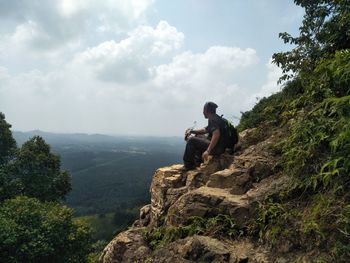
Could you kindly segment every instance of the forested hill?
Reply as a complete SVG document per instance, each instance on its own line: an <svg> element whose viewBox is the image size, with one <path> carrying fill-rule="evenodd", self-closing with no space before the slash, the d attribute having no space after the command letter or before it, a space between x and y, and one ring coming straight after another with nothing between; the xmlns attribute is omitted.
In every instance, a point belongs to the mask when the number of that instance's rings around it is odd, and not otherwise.
<svg viewBox="0 0 350 263"><path fill-rule="evenodd" d="M62 168L69 171L72 177L72 190L67 197L67 204L75 209L76 215L100 214L132 209L145 203L149 198L149 188L151 181L151 177L156 168L174 163L180 163L184 146L183 139L178 137L168 137L112 136L97 134L90 135L86 134L61 134L38 131L24 132L13 131L13 135L19 145L36 135L42 137L52 147L52 151L60 156Z"/></svg>

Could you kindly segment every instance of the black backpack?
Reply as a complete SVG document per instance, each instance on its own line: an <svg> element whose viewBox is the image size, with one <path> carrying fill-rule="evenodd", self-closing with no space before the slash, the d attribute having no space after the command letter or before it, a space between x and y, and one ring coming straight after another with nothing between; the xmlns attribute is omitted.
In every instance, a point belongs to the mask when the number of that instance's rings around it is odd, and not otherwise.
<svg viewBox="0 0 350 263"><path fill-rule="evenodd" d="M226 140L226 148L228 148L230 152L230 154L233 154L234 150L234 146L238 143L239 137L237 130L232 123L228 120L222 117L223 120L225 124Z"/></svg>

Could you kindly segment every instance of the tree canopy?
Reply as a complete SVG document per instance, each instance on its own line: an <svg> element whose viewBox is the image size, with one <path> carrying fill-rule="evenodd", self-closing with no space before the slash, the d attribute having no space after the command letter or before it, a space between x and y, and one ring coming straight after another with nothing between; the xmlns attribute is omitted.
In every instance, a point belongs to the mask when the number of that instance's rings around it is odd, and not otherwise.
<svg viewBox="0 0 350 263"><path fill-rule="evenodd" d="M0 167L7 163L9 160L13 155L16 149L16 142L12 136L12 134L10 130L11 126L11 125L6 122L4 114L0 112Z"/></svg>
<svg viewBox="0 0 350 263"><path fill-rule="evenodd" d="M293 37L289 33L285 32L279 35L285 43L294 44L296 47L290 51L286 52L277 53L273 55L273 59L276 64L282 68L284 74L281 80L285 80L304 72L307 74L311 73L315 68L320 60L328 58L336 53L336 51L350 49L350 0L294 0L296 4L304 8L305 12L304 18L300 27L300 32L299 36Z"/></svg>
<svg viewBox="0 0 350 263"><path fill-rule="evenodd" d="M36 262L87 262L89 253L91 249L91 231L87 225L73 220L73 210L63 206L59 202L71 189L69 173L60 169L60 158L50 151L50 146L39 136L33 137L18 148L10 130L11 125L6 122L4 114L0 112L0 244L0 258L2 262Z"/></svg>
<svg viewBox="0 0 350 263"><path fill-rule="evenodd" d="M59 263L64 262L83 262L89 252L90 232L89 228L83 224L72 220L73 211L54 202L40 202L38 199L22 196L4 201L0 205L0 251L1 261L10 263L19 262L38 263L55 262Z"/></svg>

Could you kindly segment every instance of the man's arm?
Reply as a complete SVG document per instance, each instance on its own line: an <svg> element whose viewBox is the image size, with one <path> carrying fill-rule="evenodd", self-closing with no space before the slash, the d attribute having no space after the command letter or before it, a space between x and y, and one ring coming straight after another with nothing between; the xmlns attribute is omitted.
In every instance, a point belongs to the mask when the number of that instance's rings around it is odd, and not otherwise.
<svg viewBox="0 0 350 263"><path fill-rule="evenodd" d="M210 143L206 151L210 154L212 150L216 145L220 137L220 131L221 130L217 129L213 131L213 133L212 137L210 141Z"/></svg>
<svg viewBox="0 0 350 263"><path fill-rule="evenodd" d="M212 138L209 145L207 149L202 155L203 161L206 162L208 158L208 157L212 150L216 145L220 137L220 130L218 129L214 130L213 133Z"/></svg>
<svg viewBox="0 0 350 263"><path fill-rule="evenodd" d="M189 132L196 135L200 135L208 133L209 132L205 129L207 128L203 128L201 129L192 130Z"/></svg>
<svg viewBox="0 0 350 263"><path fill-rule="evenodd" d="M187 129L185 132L185 141L187 141L191 134L199 135L208 133L207 128L206 130L206 126L205 128L194 130Z"/></svg>

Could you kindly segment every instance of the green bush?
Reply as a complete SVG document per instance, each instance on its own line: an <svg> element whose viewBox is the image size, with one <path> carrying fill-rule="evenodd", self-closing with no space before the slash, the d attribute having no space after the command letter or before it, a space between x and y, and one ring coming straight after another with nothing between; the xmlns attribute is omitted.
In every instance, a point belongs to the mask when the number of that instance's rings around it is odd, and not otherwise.
<svg viewBox="0 0 350 263"><path fill-rule="evenodd" d="M284 123L285 115L287 111L293 109L293 105L290 103L301 95L304 91L300 79L296 79L290 81L286 83L281 91L266 98L267 97L262 98L253 108L252 110L244 112L242 114L239 125L237 127L239 131L242 131L249 128L255 128L264 123L268 123L273 126L278 126Z"/></svg>
<svg viewBox="0 0 350 263"><path fill-rule="evenodd" d="M285 174L290 175L290 184L286 192L280 195L279 200L264 202L260 207L260 216L257 223L261 238L270 242L286 239L294 240L295 244L304 249L317 248L325 252L338 262L347 262L350 258L350 215L349 211L350 171L350 103L349 86L350 74L349 51L342 51L319 61L312 74L307 76L304 82L304 93L290 105L297 106L287 124L289 132L282 144L282 158L281 165Z"/></svg>
<svg viewBox="0 0 350 263"><path fill-rule="evenodd" d="M80 222L73 222L72 217L73 211L56 203L49 202L43 203L34 198L22 197L17 197L5 201L0 204L0 257L2 262L31 262L36 263L45 262L86 262L88 253L90 252L90 231L88 227Z"/></svg>

